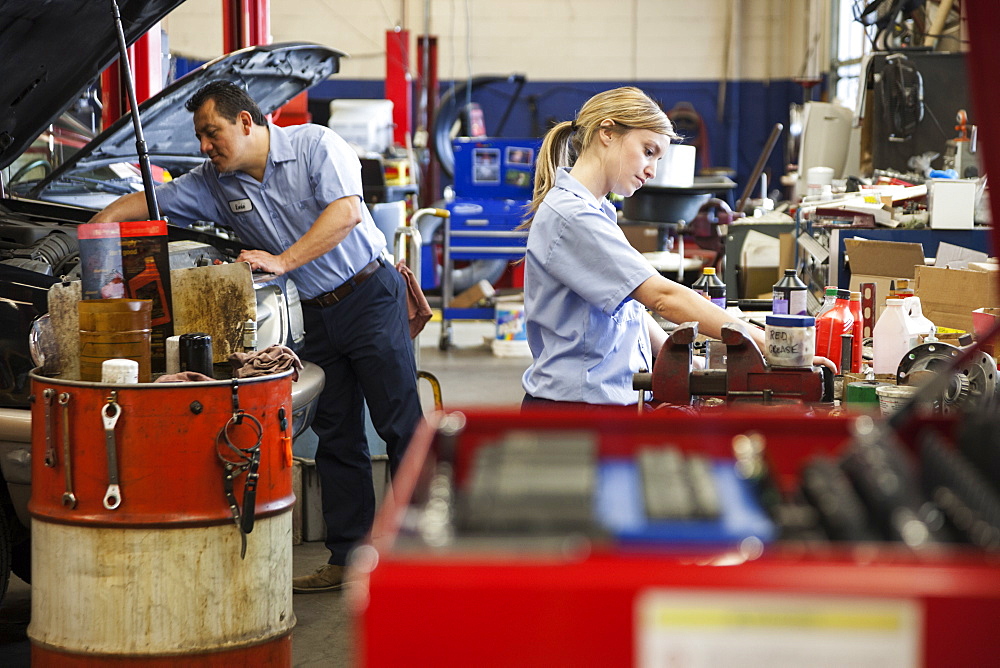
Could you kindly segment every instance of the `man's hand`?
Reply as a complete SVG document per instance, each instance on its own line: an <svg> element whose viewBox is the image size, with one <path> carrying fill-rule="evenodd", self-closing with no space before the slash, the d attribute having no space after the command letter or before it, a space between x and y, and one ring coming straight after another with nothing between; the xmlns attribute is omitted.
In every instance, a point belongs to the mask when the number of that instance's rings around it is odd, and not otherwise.
<svg viewBox="0 0 1000 668"><path fill-rule="evenodd" d="M361 219L361 199L356 196L348 196L336 200L327 206L304 235L278 256L262 250L243 250L236 260L247 262L251 265L251 269L282 275L308 263L331 250L340 243Z"/></svg>
<svg viewBox="0 0 1000 668"><path fill-rule="evenodd" d="M102 210L92 216L88 222L99 223L144 220L149 218L148 208L144 192L135 192L121 197Z"/></svg>
<svg viewBox="0 0 1000 668"><path fill-rule="evenodd" d="M279 276L286 273L287 269L281 257L272 254L262 250L243 250L237 258L236 262L246 262L250 264L251 270L267 272Z"/></svg>

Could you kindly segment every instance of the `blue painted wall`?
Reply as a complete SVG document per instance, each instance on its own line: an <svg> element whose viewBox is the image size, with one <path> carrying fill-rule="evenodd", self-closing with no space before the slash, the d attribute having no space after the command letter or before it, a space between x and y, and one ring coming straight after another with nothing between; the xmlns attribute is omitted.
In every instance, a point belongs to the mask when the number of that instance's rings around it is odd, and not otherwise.
<svg viewBox="0 0 1000 668"><path fill-rule="evenodd" d="M782 123L785 129L767 164L771 185L785 170L784 148L787 135L789 105L806 101L802 87L790 80L773 80L767 83L757 81L727 82L721 119L718 110L720 87L717 81L645 81L630 83L641 88L668 110L680 102L689 102L701 116L708 138L711 166L733 168L738 186L736 197L741 192L775 123ZM540 137L551 123L572 118L583 103L596 92L624 84L617 82L527 82L521 91L502 130L502 137ZM310 100L328 100L338 98L380 98L384 93L383 82L330 79L310 91ZM504 83L485 86L475 92L473 98L483 108L488 132L492 136L514 92L514 85Z"/></svg>

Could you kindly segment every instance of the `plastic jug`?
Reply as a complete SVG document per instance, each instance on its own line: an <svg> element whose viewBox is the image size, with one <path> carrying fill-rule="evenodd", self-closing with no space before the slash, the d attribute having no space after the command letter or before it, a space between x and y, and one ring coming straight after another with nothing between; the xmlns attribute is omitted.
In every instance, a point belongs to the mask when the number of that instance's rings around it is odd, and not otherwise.
<svg viewBox="0 0 1000 668"><path fill-rule="evenodd" d="M825 293L824 298L816 314L815 314L817 318L824 313L832 308L836 300L838 288L835 286L827 286L825 289Z"/></svg>
<svg viewBox="0 0 1000 668"><path fill-rule="evenodd" d="M839 374L845 371L841 368L843 343L841 337L846 334L850 336L853 332L854 321L849 302L850 290L837 290L835 302L831 308L816 318L816 354L829 359L837 366Z"/></svg>
<svg viewBox="0 0 1000 668"><path fill-rule="evenodd" d="M808 288L806 284L798 278L794 269L785 269L783 278L773 286L772 311L773 315L806 315L807 307L807 296Z"/></svg>
<svg viewBox="0 0 1000 668"><path fill-rule="evenodd" d="M702 276L692 284L692 289L722 308L726 308L726 285L716 274L714 267L704 267Z"/></svg>
<svg viewBox="0 0 1000 668"><path fill-rule="evenodd" d="M889 298L886 302L886 307L873 329L873 365L875 374L896 374L900 361L907 352L918 344L918 334L905 307L904 300Z"/></svg>
<svg viewBox="0 0 1000 668"><path fill-rule="evenodd" d="M908 296L903 298L904 308L910 319L912 327L921 338L921 342L924 337L933 336L936 331L935 324L922 314L922 307L919 297L915 296Z"/></svg>

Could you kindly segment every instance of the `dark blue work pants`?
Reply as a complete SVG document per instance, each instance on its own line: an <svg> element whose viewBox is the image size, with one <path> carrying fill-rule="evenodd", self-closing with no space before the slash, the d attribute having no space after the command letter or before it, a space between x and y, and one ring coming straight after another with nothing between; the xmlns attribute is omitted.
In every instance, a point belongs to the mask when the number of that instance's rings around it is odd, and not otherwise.
<svg viewBox="0 0 1000 668"><path fill-rule="evenodd" d="M319 399L313 426L319 441L316 457L331 564L344 565L350 549L366 536L373 523L375 507L371 459L365 432L364 406L366 399L375 429L386 443L391 471L395 471L422 414L419 402L413 346L408 329L405 284L397 270L387 264L381 267L341 301L328 306L303 305L305 341L302 357L322 367L326 374L325 387Z"/></svg>

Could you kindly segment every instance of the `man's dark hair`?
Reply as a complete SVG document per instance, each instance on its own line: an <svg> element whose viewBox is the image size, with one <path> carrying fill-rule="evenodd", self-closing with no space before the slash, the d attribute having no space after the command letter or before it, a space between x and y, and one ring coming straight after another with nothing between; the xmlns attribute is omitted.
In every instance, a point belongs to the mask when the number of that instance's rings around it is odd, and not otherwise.
<svg viewBox="0 0 1000 668"><path fill-rule="evenodd" d="M229 81L223 80L218 80L209 83L200 88L185 104L187 110L193 112L197 111L210 99L214 100L216 109L219 115L232 122L236 122L238 116L241 111L248 111L255 125L266 126L266 119L256 103L243 88Z"/></svg>

